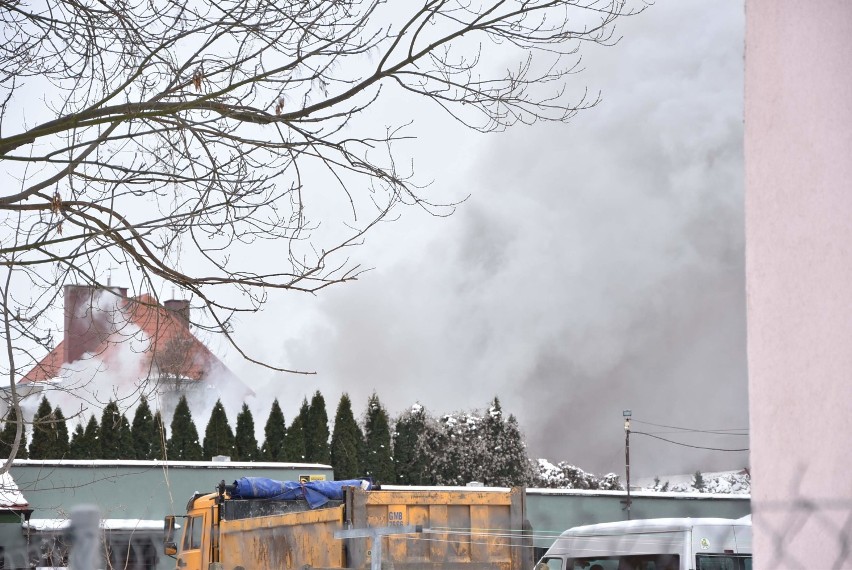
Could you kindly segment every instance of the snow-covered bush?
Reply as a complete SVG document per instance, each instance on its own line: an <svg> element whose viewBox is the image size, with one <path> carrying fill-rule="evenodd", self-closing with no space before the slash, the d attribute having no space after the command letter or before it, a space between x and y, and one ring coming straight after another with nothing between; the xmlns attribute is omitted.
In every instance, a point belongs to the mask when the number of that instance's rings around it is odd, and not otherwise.
<svg viewBox="0 0 852 570"><path fill-rule="evenodd" d="M659 477L655 479L654 485L642 489L648 491L673 492L697 492L714 494L750 494L750 476L747 470L736 472L710 473L701 473L701 477L691 476L689 481L674 481L666 480L662 481ZM700 486L695 486L697 481Z"/></svg>
<svg viewBox="0 0 852 570"><path fill-rule="evenodd" d="M537 471L531 486L543 488L584 489L609 490L619 490L623 488L620 483L618 475L611 473L601 476L588 473L577 467L561 461L555 465L545 459L537 459Z"/></svg>

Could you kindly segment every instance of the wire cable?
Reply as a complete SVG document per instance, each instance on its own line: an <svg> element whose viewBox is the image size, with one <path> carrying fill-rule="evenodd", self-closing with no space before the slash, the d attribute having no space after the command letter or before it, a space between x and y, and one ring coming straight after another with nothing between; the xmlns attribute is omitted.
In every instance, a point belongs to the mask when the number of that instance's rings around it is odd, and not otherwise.
<svg viewBox="0 0 852 570"><path fill-rule="evenodd" d="M750 434L744 433L730 433L724 432L706 431L690 430L686 431L682 430L666 430L664 431L645 432L652 434L676 434L685 435L706 434L719 435L746 436L746 437Z"/></svg>
<svg viewBox="0 0 852 570"><path fill-rule="evenodd" d="M632 431L629 433L634 434L643 435L677 445L691 448L727 452L738 452L749 451L749 448L740 448L736 449L722 448L718 448L702 446L693 445L675 441L660 437L649 433L636 431Z"/></svg>
<svg viewBox="0 0 852 570"><path fill-rule="evenodd" d="M672 429L689 432L703 433L707 433L721 435L748 435L748 433L730 433L733 432L748 432L748 428L731 428L708 430L695 429L655 423L632 419L631 421L635 423L664 428Z"/></svg>

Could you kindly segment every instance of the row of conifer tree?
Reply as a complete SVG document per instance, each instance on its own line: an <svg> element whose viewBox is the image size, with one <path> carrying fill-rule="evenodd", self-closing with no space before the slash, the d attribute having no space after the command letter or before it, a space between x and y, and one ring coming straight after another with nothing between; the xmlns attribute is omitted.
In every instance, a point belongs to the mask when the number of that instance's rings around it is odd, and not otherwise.
<svg viewBox="0 0 852 570"><path fill-rule="evenodd" d="M234 461L300 462L330 464L337 479L371 476L376 482L416 485L459 485L474 481L501 486L534 484L535 473L515 417L504 418L499 401L496 397L485 412L474 411L432 417L421 405L415 405L392 421L375 393L370 397L361 422L356 421L349 396L343 393L338 405L331 434L324 397L317 391L309 402L305 397L298 414L288 426L277 399L273 401L264 429L264 441L257 443L252 412L245 403L237 416L235 432L231 427L221 401L215 403L201 440L185 396L180 398L167 431L159 411L153 412L145 400L139 402L131 423L113 400L104 407L99 423L93 414L85 426L78 424L70 437L63 411L43 398L33 419L31 440L27 446L26 432L16 457L35 459L135 459L208 460L217 455L227 455ZM17 427L13 409L0 435L0 452L9 456Z"/></svg>

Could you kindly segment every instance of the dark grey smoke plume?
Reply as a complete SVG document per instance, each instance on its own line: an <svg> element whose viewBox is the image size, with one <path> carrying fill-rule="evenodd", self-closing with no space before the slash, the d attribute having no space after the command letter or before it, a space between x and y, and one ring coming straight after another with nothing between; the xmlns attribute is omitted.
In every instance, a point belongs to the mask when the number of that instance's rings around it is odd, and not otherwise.
<svg viewBox="0 0 852 570"><path fill-rule="evenodd" d="M423 136L413 149L419 174L435 180L435 192L443 200L471 196L453 217L438 220L409 210L399 222L382 227L357 254L376 269L357 283L311 298L294 298L271 304L258 320L237 324L241 340L271 358L318 372L316 377L279 376L229 360L236 372L259 392L255 421L262 426L272 396L280 397L289 422L303 397L320 388L332 412L341 392L348 391L360 412L374 388L393 416L417 400L433 413L483 407L497 394L507 412L517 414L533 455L568 461L593 472L624 471L624 442L621 411L629 407L638 421L706 429L747 428L742 151L743 3L667 0L618 27L623 39L617 46L586 53L577 86L602 91L603 103L566 126L533 126L486 138L464 131L438 114L415 117L414 129ZM638 435L631 440L634 474L648 475L746 467L747 453L703 452ZM747 437L665 433L672 430L636 423L633 429L702 447L747 448Z"/></svg>

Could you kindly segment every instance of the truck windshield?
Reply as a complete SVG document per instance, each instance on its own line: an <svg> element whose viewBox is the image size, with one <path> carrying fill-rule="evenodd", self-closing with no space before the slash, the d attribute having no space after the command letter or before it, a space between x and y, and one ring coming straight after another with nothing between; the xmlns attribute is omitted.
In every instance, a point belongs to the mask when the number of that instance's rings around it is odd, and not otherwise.
<svg viewBox="0 0 852 570"><path fill-rule="evenodd" d="M752 559L751 555L696 555L696 564L697 570L752 570Z"/></svg>
<svg viewBox="0 0 852 570"><path fill-rule="evenodd" d="M201 548L202 535L204 530L203 521L203 516L192 516L187 518L183 539L182 550L196 550Z"/></svg>
<svg viewBox="0 0 852 570"><path fill-rule="evenodd" d="M573 570L676 570L680 568L678 555L665 554L657 555L630 555L599 557L576 558L569 560L568 569Z"/></svg>

